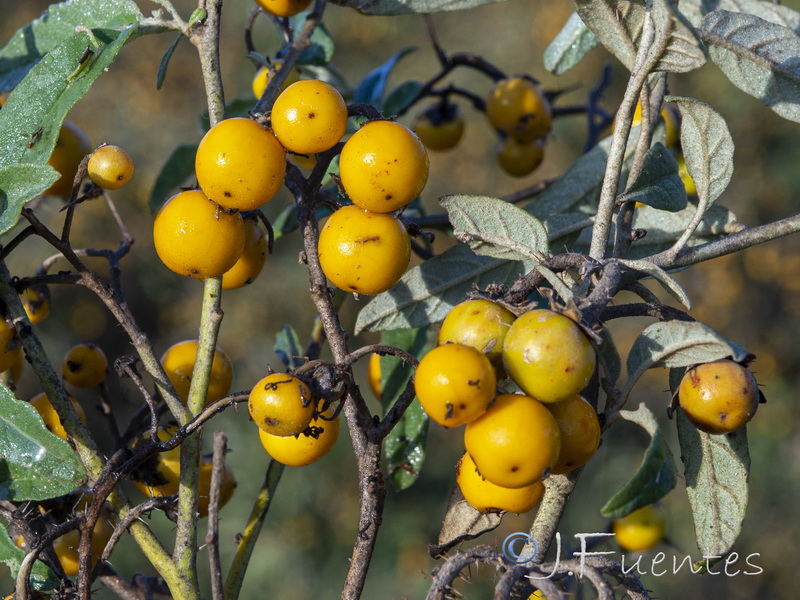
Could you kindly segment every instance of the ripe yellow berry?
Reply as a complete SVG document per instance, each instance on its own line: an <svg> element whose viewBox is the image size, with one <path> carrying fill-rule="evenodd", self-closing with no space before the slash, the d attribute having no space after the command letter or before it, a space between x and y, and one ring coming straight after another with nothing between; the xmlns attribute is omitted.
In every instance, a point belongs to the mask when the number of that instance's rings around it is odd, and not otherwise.
<svg viewBox="0 0 800 600"><path fill-rule="evenodd" d="M594 371L596 356L589 340L576 323L564 315L545 309L536 309L519 316L511 326L506 336L503 351L503 360L506 371L525 393L544 403L557 402L578 394L588 383Z"/></svg>
<svg viewBox="0 0 800 600"><path fill-rule="evenodd" d="M503 394L496 397L494 402L482 416L467 424L464 435L465 447L477 466L482 476L496 485L509 488L519 488L528 486L544 478L557 462L561 444L559 427L555 419L542 403L527 396L516 394Z"/></svg>
<svg viewBox="0 0 800 600"><path fill-rule="evenodd" d="M678 173L684 185L687 196L697 196L697 190L696 185L692 177L689 173L685 163L684 153L680 152L675 156L678 164Z"/></svg>
<svg viewBox="0 0 800 600"><path fill-rule="evenodd" d="M21 377L25 363L25 356L21 346L18 346L16 353L16 357L7 371L9 382L13 387L18 383Z"/></svg>
<svg viewBox="0 0 800 600"><path fill-rule="evenodd" d="M465 121L457 104L439 102L419 114L412 124L412 129L427 148L436 151L445 151L454 148L462 138L465 126Z"/></svg>
<svg viewBox="0 0 800 600"><path fill-rule="evenodd" d="M203 456L201 462L198 485L198 501L197 508L198 516L202 518L208 516L210 503L211 480L213 471L212 456ZM226 463L224 467L219 493L219 502L218 506L220 509L226 505L233 495L237 484L232 468Z"/></svg>
<svg viewBox="0 0 800 600"><path fill-rule="evenodd" d="M466 452L456 466L456 480L466 501L478 511L499 510L521 514L529 511L536 506L543 496L544 486L541 481L519 488L504 488L493 483L481 476L471 456Z"/></svg>
<svg viewBox="0 0 800 600"><path fill-rule="evenodd" d="M260 99L267 87L270 77L270 69L265 66L261 66L258 70L252 82L252 90L256 99ZM288 86L297 81L299 77L297 70L293 68L289 73L279 89L281 91L285 90ZM272 64L276 72L282 68L283 61L273 59Z"/></svg>
<svg viewBox="0 0 800 600"><path fill-rule="evenodd" d="M41 417L45 426L49 431L62 439L67 440L67 433L55 409L47 396L42 392L33 397L29 402L37 411ZM80 420L85 424L86 420L85 413L81 406L74 398L70 397L69 399Z"/></svg>
<svg viewBox="0 0 800 600"><path fill-rule="evenodd" d="M222 279L222 289L228 289L240 288L252 283L262 270L267 258L267 240L264 232L259 225L257 216L250 216L245 219L245 242L242 254L232 268L224 273Z"/></svg>
<svg viewBox="0 0 800 600"><path fill-rule="evenodd" d="M24 289L20 295L22 303L31 324L37 324L43 321L49 315L50 309L50 293L49 288L45 285L36 285Z"/></svg>
<svg viewBox="0 0 800 600"><path fill-rule="evenodd" d="M168 268L179 274L199 279L203 279L222 275L233 267L243 252L246 236L244 223L239 213L230 214L209 200L203 192L191 190L181 192L168 200L157 213L153 228L153 239L158 256Z"/></svg>
<svg viewBox="0 0 800 600"><path fill-rule="evenodd" d="M459 344L447 344L435 348L426 354L419 363L415 375L415 389L418 400L430 418L444 427L454 427L471 422L484 413L496 393L496 373L489 360L484 354L472 347Z"/></svg>
<svg viewBox="0 0 800 600"><path fill-rule="evenodd" d="M504 132L521 141L530 141L545 136L550 130L552 119L552 109L549 101L540 88L538 84L525 77L511 77L499 81L490 92L486 102L486 111L488 119L497 130Z"/></svg>
<svg viewBox="0 0 800 600"><path fill-rule="evenodd" d="M273 435L259 428L259 436L262 446L273 459L288 466L305 466L317 461L327 454L334 446L338 438L340 427L339 416L332 420L325 420L316 415L310 423L310 433L304 432L295 435L285 436ZM325 415L329 417L334 413L329 409Z"/></svg>
<svg viewBox="0 0 800 600"><path fill-rule="evenodd" d="M282 186L286 167L286 152L270 130L247 118L230 118L220 122L208 131L199 144L195 161L195 169L199 185L207 197L226 209L237 209L241 211L254 210L272 199Z"/></svg>
<svg viewBox="0 0 800 600"><path fill-rule="evenodd" d="M260 5L264 10L278 17L288 17L293 16L303 11L311 4L311 0L256 0L256 3Z"/></svg>
<svg viewBox="0 0 800 600"><path fill-rule="evenodd" d="M296 377L285 373L273 373L260 380L252 389L248 401L248 409L251 417L261 430L275 436L292 436L302 433L310 425L315 409L315 404L310 390L306 384Z"/></svg>
<svg viewBox="0 0 800 600"><path fill-rule="evenodd" d="M372 212L389 213L406 206L420 194L427 181L429 169L428 155L423 144L413 132L400 123L385 120L367 122L346 142L341 153L339 164L341 182L348 196L354 204Z"/></svg>
<svg viewBox="0 0 800 600"><path fill-rule="evenodd" d="M751 420L757 410L759 402L759 393L757 383L754 376L748 369L733 361L725 359L698 365L686 372L681 381L678 391L680 405L686 416L698 429L711 434L723 434L739 429Z"/></svg>
<svg viewBox="0 0 800 600"><path fill-rule="evenodd" d="M561 447L558 460L552 470L553 474L561 474L566 473L587 463L599 447L601 430L597 414L592 406L582 397L577 395L568 399L555 403L545 405L557 421L561 434Z"/></svg>
<svg viewBox="0 0 800 600"><path fill-rule="evenodd" d="M162 356L160 361L166 373L176 392L183 402L187 402L198 346L198 340L187 340L172 345ZM220 348L215 348L212 360L212 364L206 399L207 404L214 402L230 393L233 377L233 368L230 359Z"/></svg>
<svg viewBox="0 0 800 600"><path fill-rule="evenodd" d="M76 125L68 121L64 121L53 151L47 163L60 173L61 177L43 193L50 195L66 198L70 196L73 186L73 181L82 160L91 150L90 143L84 132Z"/></svg>
<svg viewBox="0 0 800 600"><path fill-rule="evenodd" d="M507 174L516 177L523 177L530 174L541 164L544 157L544 138L537 138L531 141L521 142L511 136L506 136L498 145L496 154L499 165Z"/></svg>
<svg viewBox="0 0 800 600"><path fill-rule="evenodd" d="M106 145L100 147L92 153L87 165L87 171L91 181L103 189L112 190L119 189L128 183L134 173L134 164L129 154L121 148L111 145Z"/></svg>
<svg viewBox="0 0 800 600"><path fill-rule="evenodd" d="M18 357L19 341L17 337L15 328L5 320L0 318L0 372L7 371Z"/></svg>
<svg viewBox="0 0 800 600"><path fill-rule="evenodd" d="M666 517L663 511L658 505L650 504L636 510L624 517L614 520L612 526L612 531L615 535L617 543L626 551L642 552L651 549L663 539L666 526Z"/></svg>
<svg viewBox="0 0 800 600"><path fill-rule="evenodd" d="M275 101L271 114L271 124L275 135L280 143L289 151L299 154L315 154L329 149L339 142L345 132L348 118L347 107L340 93L333 86L318 80L301 80L286 88Z"/></svg>
<svg viewBox="0 0 800 600"><path fill-rule="evenodd" d="M376 294L389 289L400 279L409 263L411 248L409 235L400 220L391 215L365 211L357 206L349 205L339 209L330 216L321 231L318 244L319 261L323 271L333 284L345 291L363 294Z"/></svg>
<svg viewBox="0 0 800 600"><path fill-rule="evenodd" d="M77 344L65 354L62 363L62 369L65 381L77 387L82 388L94 387L104 380L107 373L108 362L104 352L100 347L93 343Z"/></svg>
<svg viewBox="0 0 800 600"><path fill-rule="evenodd" d="M368 365L368 379L370 388L375 397L379 400L381 399L382 378L380 354L374 353L370 357Z"/></svg>
<svg viewBox="0 0 800 600"><path fill-rule="evenodd" d="M455 343L470 346L484 353L493 365L497 368L502 368L502 352L506 335L516 316L509 310L494 302L483 299L472 299L461 303L452 308L442 323L438 337L438 344Z"/></svg>

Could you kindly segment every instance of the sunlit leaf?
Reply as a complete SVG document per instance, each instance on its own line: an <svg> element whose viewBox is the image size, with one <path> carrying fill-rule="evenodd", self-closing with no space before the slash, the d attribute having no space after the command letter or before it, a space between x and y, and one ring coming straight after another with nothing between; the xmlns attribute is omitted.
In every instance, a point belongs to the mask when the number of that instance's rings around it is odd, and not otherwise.
<svg viewBox="0 0 800 600"><path fill-rule="evenodd" d="M724 10L735 12L752 14L765 20L788 28L800 33L800 13L786 5L778 4L771 0L680 0L679 9L696 28L706 14L715 10Z"/></svg>
<svg viewBox="0 0 800 600"><path fill-rule="evenodd" d="M384 443L384 452L390 482L398 489L405 489L412 485L419 477L426 453L425 446L427 435L429 419L419 402L415 401L405 411L402 418L386 437ZM380 358L381 374L381 402L385 414L404 391L415 369L395 356L387 355ZM384 331L381 336L381 343L389 345L405 350L419 359L430 350L431 346L428 342L427 329L415 329Z"/></svg>
<svg viewBox="0 0 800 600"><path fill-rule="evenodd" d="M395 15L416 13L425 14L447 11L463 10L497 2L501 2L505 0L329 0L334 4L356 8L360 13L375 15Z"/></svg>
<svg viewBox="0 0 800 600"><path fill-rule="evenodd" d="M695 526L695 533L698 546L704 557L723 556L732 548L741 531L748 501L748 481L750 462L745 426L725 435L714 435L702 432L691 424L679 408L676 412L681 456L684 467L684 477Z"/></svg>
<svg viewBox="0 0 800 600"><path fill-rule="evenodd" d="M41 59L48 52L74 35L76 26L80 25L89 29L121 27L134 24L143 18L134 0L69 0L64 2L53 3L42 16L17 31L0 52L0 92L12 90Z"/></svg>
<svg viewBox="0 0 800 600"><path fill-rule="evenodd" d="M529 260L539 261L546 257L549 250L548 236L544 225L529 213L508 202L495 198L480 196L454 195L440 198L439 202L447 211L457 239L467 244L476 254L509 260Z"/></svg>
<svg viewBox="0 0 800 600"><path fill-rule="evenodd" d="M601 510L601 514L609 518L618 518L623 517L640 508L661 499L677 485L677 476L674 458L654 415L643 402L635 411L620 410L621 418L637 424L647 431L651 437L651 441L644 455L642 462L637 471L629 481L608 500Z"/></svg>
<svg viewBox="0 0 800 600"><path fill-rule="evenodd" d="M771 23L753 15L717 10L705 16L698 30L703 41L708 45L710 56L732 83L745 92L759 99L779 115L794 122L800 122L800 37L793 31L781 25Z"/></svg>
<svg viewBox="0 0 800 600"><path fill-rule="evenodd" d="M12 164L0 168L0 233L3 233L15 225L19 218L22 207L29 201L47 190L53 183L59 179L60 174L48 165Z"/></svg>
<svg viewBox="0 0 800 600"><path fill-rule="evenodd" d="M197 144L182 144L175 148L167 160L156 178L148 203L150 210L154 212L160 208L172 193L176 192L179 186L183 185L194 173Z"/></svg>
<svg viewBox="0 0 800 600"><path fill-rule="evenodd" d="M653 263L646 260L637 260L615 259L618 263L623 265L627 268L648 275L660 283L673 297L684 305L687 309L691 309L691 301L687 293L679 283L664 270Z"/></svg>
<svg viewBox="0 0 800 600"><path fill-rule="evenodd" d="M587 53L599 44L597 37L592 31L588 29L577 13L573 13L569 18L562 29L545 50L544 55L544 65L547 70L556 75L561 75L580 62Z"/></svg>
<svg viewBox="0 0 800 600"><path fill-rule="evenodd" d="M464 498L459 487L455 485L451 493L447 509L439 535L436 547L431 549L431 554L436 555L443 554L453 547L463 542L477 537L498 527L502 520L502 513L494 512L488 512L482 513L470 505Z"/></svg>
<svg viewBox="0 0 800 600"><path fill-rule="evenodd" d="M524 264L516 261L504 261L474 254L465 244L459 244L409 270L393 288L374 297L359 313L355 327L356 333L366 330L374 331L423 327L442 320L452 307L466 299L466 294L476 286L482 287L495 282L511 283L526 271Z"/></svg>
<svg viewBox="0 0 800 600"><path fill-rule="evenodd" d="M630 183L627 192L619 197L619 201L630 201L643 203L658 209L675 212L684 209L688 202L684 186L678 173L678 164L672 153L660 143L656 143L650 148L645 156L641 171L636 179Z"/></svg>
<svg viewBox="0 0 800 600"><path fill-rule="evenodd" d="M69 493L86 481L86 474L84 468L69 444L46 429L37 411L30 403L18 400L6 387L0 384L0 499L17 501L49 499Z"/></svg>
<svg viewBox="0 0 800 600"><path fill-rule="evenodd" d="M10 537L4 525L0 524L0 561L8 566L13 576L17 574L23 561L27 555L26 551L16 546L14 542ZM59 580L51 570L42 562L38 560L34 563L31 573L30 581L33 588L39 591L44 591L51 590L58 586Z"/></svg>

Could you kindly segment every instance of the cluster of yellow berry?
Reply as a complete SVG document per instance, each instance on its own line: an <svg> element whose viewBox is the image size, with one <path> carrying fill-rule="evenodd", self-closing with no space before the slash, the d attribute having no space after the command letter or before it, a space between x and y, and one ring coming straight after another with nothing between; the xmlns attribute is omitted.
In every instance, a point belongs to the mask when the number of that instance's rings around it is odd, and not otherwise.
<svg viewBox="0 0 800 600"><path fill-rule="evenodd" d="M466 453L457 466L457 481L466 500L478 510L502 510L525 513L537 504L543 493L542 480L552 473L565 473L586 463L599 446L600 424L594 408L578 394L588 383L594 371L596 358L590 342L577 324L564 315L545 309L529 310L518 317L500 304L485 299L472 299L455 306L442 323L436 347L422 358L415 374L415 391L421 404L431 419L448 428L466 424L464 435ZM497 384L509 376L524 393L503 393Z"/></svg>
<svg viewBox="0 0 800 600"><path fill-rule="evenodd" d="M315 402L310 388L299 378L287 373L271 373L259 381L252 389L248 399L249 414L258 427L261 444L273 459L289 466L305 466L322 458L333 448L338 438L340 427L339 415L334 415L333 407L326 407L320 402Z"/></svg>

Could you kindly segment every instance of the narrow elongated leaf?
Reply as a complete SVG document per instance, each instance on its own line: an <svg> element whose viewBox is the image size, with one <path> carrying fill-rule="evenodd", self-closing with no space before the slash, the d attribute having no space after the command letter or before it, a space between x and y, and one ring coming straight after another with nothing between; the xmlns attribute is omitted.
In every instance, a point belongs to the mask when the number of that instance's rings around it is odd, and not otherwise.
<svg viewBox="0 0 800 600"><path fill-rule="evenodd" d="M636 411L620 410L620 417L631 422L638 424L650 434L651 440L638 470L628 482L607 501L600 513L609 518L618 518L623 517L640 508L661 499L677 485L677 476L674 458L653 413L642 402Z"/></svg>
<svg viewBox="0 0 800 600"><path fill-rule="evenodd" d="M25 203L47 190L60 176L58 172L48 165L12 164L0 168L0 233L4 233L18 221L21 210Z"/></svg>
<svg viewBox="0 0 800 600"><path fill-rule="evenodd" d="M195 158L198 144L182 144L175 148L163 166L156 178L148 203L150 210L156 212L164 203L172 193L176 192L178 187L184 184L188 178L194 174Z"/></svg>
<svg viewBox="0 0 800 600"><path fill-rule="evenodd" d="M597 36L603 45L630 70L633 68L643 31L646 11L644 0L576 0L577 10L583 21ZM654 53L663 45L665 49L660 56L651 56L650 61L653 71L686 72L702 67L706 60L705 55L691 25L678 14L673 12L671 4L668 0L653 0L652 17L655 33L655 40L649 46Z"/></svg>
<svg viewBox="0 0 800 600"><path fill-rule="evenodd" d="M683 183L678 172L678 164L672 153L660 143L656 143L648 151L644 159L642 169L637 178L631 183L627 192L620 196L619 200L640 202L661 210L674 212L682 210L686 207L688 200Z"/></svg>
<svg viewBox="0 0 800 600"><path fill-rule="evenodd" d="M0 524L0 561L8 566L11 571L12 576L16 576L27 553L26 551L18 547L10 537L4 525ZM32 568L30 581L33 588L39 591L46 591L51 590L58 586L59 580L51 570L42 562L37 560Z"/></svg>
<svg viewBox="0 0 800 600"><path fill-rule="evenodd" d="M725 555L732 547L740 533L748 501L748 481L750 462L745 426L726 435L712 435L697 430L679 409L677 413L677 426L687 492L694 521L697 544L704 557L717 557Z"/></svg>
<svg viewBox="0 0 800 600"><path fill-rule="evenodd" d="M142 19L142 15L134 0L69 0L52 4L42 16L16 32L0 52L0 92L12 90L41 59L48 52L75 34L75 27L80 25L90 29L122 27L133 24Z"/></svg>
<svg viewBox="0 0 800 600"><path fill-rule="evenodd" d="M398 51L384 63L372 71L359 83L354 92L354 102L361 103L367 103L380 108L382 107L382 102L388 81L392 71L397 64L402 58L417 49L413 47L407 47Z"/></svg>
<svg viewBox="0 0 800 600"><path fill-rule="evenodd" d="M764 20L754 15L737 13L717 9L705 16L698 30L701 37L708 46L710 56L732 83L745 92L759 99L779 115L794 122L800 122L800 37L790 29Z"/></svg>
<svg viewBox="0 0 800 600"><path fill-rule="evenodd" d="M156 89L160 90L165 79L169 63L177 47L183 37L182 33L178 35L171 45L167 49L161 59L157 73L156 85Z"/></svg>
<svg viewBox="0 0 800 600"><path fill-rule="evenodd" d="M681 145L687 169L696 186L698 198L698 210L702 212L724 192L730 181L733 171L733 163L734 143L725 121L712 107L695 99L682 97L668 97L668 101L676 103L682 116L681 131Z"/></svg>
<svg viewBox="0 0 800 600"><path fill-rule="evenodd" d="M405 411L402 418L386 437L383 446L390 482L398 489L405 489L412 485L419 477L426 453L425 448L429 419L419 402L415 401ZM414 372L413 368L394 356L381 356L381 401L385 414L402 394ZM428 341L426 328L416 329L386 331L381 334L381 343L390 345L405 350L419 359L433 347Z"/></svg>
<svg viewBox="0 0 800 600"><path fill-rule="evenodd" d="M546 257L549 250L547 231L542 223L527 212L505 201L495 198L480 196L454 195L440 198L439 202L448 212L457 239L469 245L476 254L509 260L529 260L539 261Z"/></svg>
<svg viewBox="0 0 800 600"><path fill-rule="evenodd" d="M664 288L668 292L677 300L683 304L687 309L691 309L691 301L688 295L681 285L665 271L661 268L646 260L632 260L618 259L617 262L632 270L648 275L660 283Z"/></svg>
<svg viewBox="0 0 800 600"><path fill-rule="evenodd" d="M85 470L69 444L47 430L35 408L26 402L17 400L7 388L0 383L0 499L17 501L49 499L69 493L86 481Z"/></svg>
<svg viewBox="0 0 800 600"><path fill-rule="evenodd" d="M293 370L298 368L307 362L303 357L305 353L298 336L291 325L286 324L281 327L276 336L276 340L273 349L275 353L288 370Z"/></svg>
<svg viewBox="0 0 800 600"><path fill-rule="evenodd" d="M580 62L587 53L599 44L598 38L583 22L577 13L573 13L569 18L562 29L545 50L544 55L544 65L547 70L556 75L561 75Z"/></svg>
<svg viewBox="0 0 800 600"><path fill-rule="evenodd" d="M653 324L646 328L635 340L628 355L627 364L628 379L622 392L623 396L627 396L636 380L648 369L658 367L674 368L712 361L727 357L737 361L743 361L748 353L743 347L727 340L708 326L699 322L667 321Z"/></svg>
<svg viewBox="0 0 800 600"><path fill-rule="evenodd" d="M356 8L360 13L375 15L390 15L411 14L415 13L422 14L470 9L487 4L505 1L503 0L330 0L334 4Z"/></svg>
<svg viewBox="0 0 800 600"><path fill-rule="evenodd" d="M106 29L94 31L94 35L101 47L95 47L86 33L74 34L47 54L14 89L0 113L0 167L15 163L45 164L52 152L65 115L88 91L95 80L110 66L125 43L135 31L136 24L120 32ZM81 66L79 62L88 48L94 52Z"/></svg>
<svg viewBox="0 0 800 600"><path fill-rule="evenodd" d="M598 347L598 360L602 368L605 378L613 385L615 385L621 374L621 360L612 336L608 328L604 324L600 333L602 341Z"/></svg>
<svg viewBox="0 0 800 600"><path fill-rule="evenodd" d="M457 245L409 270L393 288L374 297L359 313L355 327L356 333L366 330L372 331L424 327L442 320L452 307L466 299L466 294L475 286L484 287L490 283L499 282L510 283L526 271L524 264L516 261L505 261L476 255L464 244Z"/></svg>

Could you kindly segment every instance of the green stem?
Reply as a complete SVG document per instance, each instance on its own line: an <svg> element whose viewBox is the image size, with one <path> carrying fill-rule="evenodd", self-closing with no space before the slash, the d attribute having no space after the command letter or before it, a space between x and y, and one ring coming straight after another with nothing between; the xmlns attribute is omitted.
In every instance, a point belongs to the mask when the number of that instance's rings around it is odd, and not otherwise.
<svg viewBox="0 0 800 600"><path fill-rule="evenodd" d="M263 482L244 530L240 536L236 552L231 565L225 585L224 600L238 600L245 574L255 545L279 481L284 469L284 465L272 459L269 465Z"/></svg>

